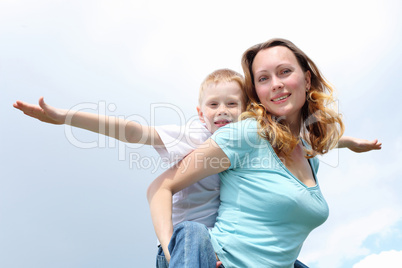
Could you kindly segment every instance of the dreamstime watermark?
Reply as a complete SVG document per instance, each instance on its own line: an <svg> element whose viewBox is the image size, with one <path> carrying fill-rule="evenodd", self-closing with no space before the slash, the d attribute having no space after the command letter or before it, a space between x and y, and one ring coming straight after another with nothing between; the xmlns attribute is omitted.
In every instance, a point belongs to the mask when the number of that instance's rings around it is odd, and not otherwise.
<svg viewBox="0 0 402 268"><path fill-rule="evenodd" d="M150 144L154 144L152 140L152 135L142 128L155 126L157 114L164 113L174 114L174 121L179 122L176 128L176 136L168 142L164 144L165 149L173 148L183 141L193 149L199 148L203 146L208 146L211 144L199 142L198 136L206 131L200 129L200 124L193 124L198 120L198 116L193 116L188 119L182 109L175 105L168 103L154 103L150 105L150 117L148 120L143 116L137 114L133 114L128 116L112 114L117 111L117 107L114 103L107 104L104 100L97 103L81 103L72 107L66 120L65 131L65 135L68 141L73 145L79 148L87 149L96 148L117 148L119 161L129 161L130 168L141 169L151 169L154 173L160 168L165 169L180 160L176 155L171 155L167 158L161 157L141 156L141 153L131 151L141 148L145 143ZM228 127L220 131L217 135L218 136L222 133L227 136L228 143L219 143L223 150L225 146L244 147L241 143L245 142L247 146L254 149L263 146L267 147L267 143L262 143L255 139L257 129L244 124L244 129L238 128L234 131ZM99 117L99 123L93 127L95 132L108 134L109 138L105 135L99 134L95 140L89 141L84 141L74 134L72 124L75 113L89 110ZM139 136L135 143L126 142L129 131L126 126L133 122L138 123L141 131L146 134ZM319 157L319 161L333 167L339 166L339 150L334 150L330 157ZM257 163L267 159L252 158L247 160L252 162L256 165L262 165L266 167L273 167L272 161L268 162L271 164ZM316 116L312 115L303 123L306 125L316 123ZM208 164L214 164L213 161ZM196 160L200 161L201 157ZM330 105L337 104L337 102Z"/></svg>

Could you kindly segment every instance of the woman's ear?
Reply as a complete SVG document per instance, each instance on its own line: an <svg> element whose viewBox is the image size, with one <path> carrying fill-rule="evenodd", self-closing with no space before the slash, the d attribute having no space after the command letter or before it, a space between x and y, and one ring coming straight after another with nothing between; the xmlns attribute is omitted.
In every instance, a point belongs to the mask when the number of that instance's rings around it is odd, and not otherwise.
<svg viewBox="0 0 402 268"><path fill-rule="evenodd" d="M311 72L309 70L305 72L305 73L306 89L309 90L310 90L311 86Z"/></svg>

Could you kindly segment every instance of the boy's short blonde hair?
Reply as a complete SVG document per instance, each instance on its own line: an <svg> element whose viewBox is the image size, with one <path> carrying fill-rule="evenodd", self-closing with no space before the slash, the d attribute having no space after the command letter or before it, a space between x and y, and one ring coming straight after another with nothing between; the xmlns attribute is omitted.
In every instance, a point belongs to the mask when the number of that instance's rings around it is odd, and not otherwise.
<svg viewBox="0 0 402 268"><path fill-rule="evenodd" d="M246 99L246 95L244 89L244 77L239 73L230 69L219 69L211 73L205 78L201 84L199 92L199 105L201 106L203 98L203 93L205 88L212 84L215 84L229 82L237 82L241 88L243 93L243 101L242 106L243 104L243 109L247 106Z"/></svg>

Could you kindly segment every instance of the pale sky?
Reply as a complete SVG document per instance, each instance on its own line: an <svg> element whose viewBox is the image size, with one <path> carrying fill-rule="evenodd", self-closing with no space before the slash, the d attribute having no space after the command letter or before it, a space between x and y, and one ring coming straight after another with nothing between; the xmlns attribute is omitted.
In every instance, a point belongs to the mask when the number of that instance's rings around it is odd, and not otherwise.
<svg viewBox="0 0 402 268"><path fill-rule="evenodd" d="M90 112L119 116L146 124L180 124L195 116L199 85L206 75L216 69L227 67L241 72L240 57L248 47L275 37L290 39L312 58L337 91L339 107L346 125L346 134L371 140L377 138L384 144L381 151L357 154L344 149L334 151L322 158L318 175L322 190L330 207L330 218L308 237L299 258L311 267L340 268L395 267L402 262L402 156L400 71L402 67L402 21L400 17L401 3L393 0L355 1L197 1L126 1L0 0L0 122L1 126L0 185L0 267L155 267L156 241L146 201L146 190L151 181L163 171L155 151L152 147L128 145L85 131L46 124L25 116L11 106L17 99L35 103L41 95L50 105L67 109L85 109Z"/></svg>

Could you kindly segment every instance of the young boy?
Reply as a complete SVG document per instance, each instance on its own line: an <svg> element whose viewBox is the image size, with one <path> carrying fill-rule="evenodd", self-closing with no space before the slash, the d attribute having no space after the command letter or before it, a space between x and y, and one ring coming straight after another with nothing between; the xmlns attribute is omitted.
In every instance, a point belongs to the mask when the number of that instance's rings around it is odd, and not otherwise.
<svg viewBox="0 0 402 268"><path fill-rule="evenodd" d="M238 116L245 110L246 99L243 93L243 77L238 73L228 69L220 69L209 74L201 84L199 96L199 105L197 109L199 120L191 122L184 127L174 126L162 126L158 127L146 126L119 118L77 111L59 109L49 106L44 102L43 97L39 99L39 106L17 101L13 106L29 116L36 118L41 121L54 124L66 124L112 137L124 142L152 145L163 159L172 163L182 159L189 153L203 143L214 132L219 128L225 125L238 120ZM209 228L213 228L219 205L219 175L213 175L198 182L175 194L173 198L173 210L172 215L173 225L186 221L194 221L204 224ZM371 142L364 140L348 137L342 137L337 147L346 147L355 152L363 152L381 148L381 144L376 140ZM157 267L168 267L160 247L157 259Z"/></svg>

